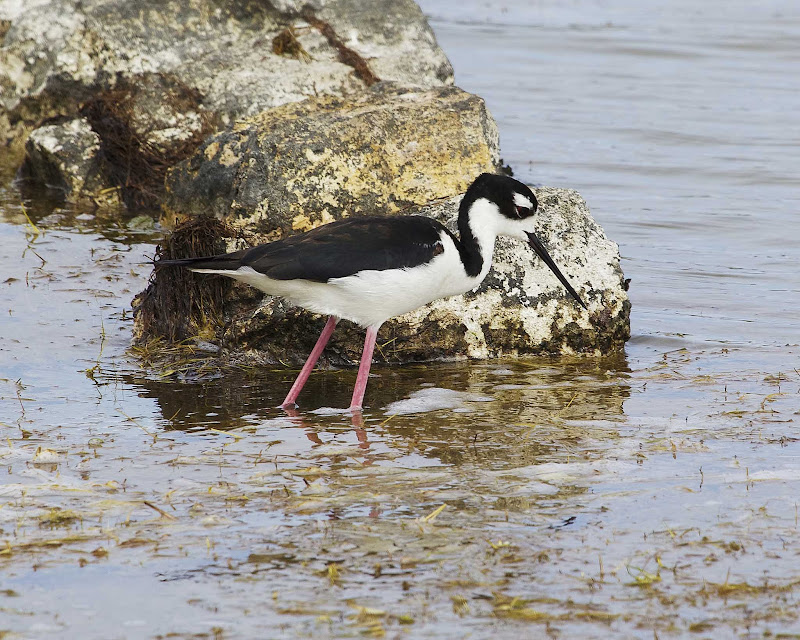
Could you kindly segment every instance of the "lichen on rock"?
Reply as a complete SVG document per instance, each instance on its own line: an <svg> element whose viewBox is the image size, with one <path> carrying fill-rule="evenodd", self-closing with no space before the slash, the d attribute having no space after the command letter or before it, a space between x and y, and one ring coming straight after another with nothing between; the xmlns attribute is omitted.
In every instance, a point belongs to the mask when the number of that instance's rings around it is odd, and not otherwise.
<svg viewBox="0 0 800 640"><path fill-rule="evenodd" d="M167 177L166 211L173 216L209 214L228 220L236 227L263 234L303 231L335 219L378 212L395 213L409 207L463 192L478 173L494 170L499 161L498 130L482 99L451 86L425 90L406 89L382 83L352 99L325 97L312 99L265 111L205 141L192 158L174 168Z"/></svg>

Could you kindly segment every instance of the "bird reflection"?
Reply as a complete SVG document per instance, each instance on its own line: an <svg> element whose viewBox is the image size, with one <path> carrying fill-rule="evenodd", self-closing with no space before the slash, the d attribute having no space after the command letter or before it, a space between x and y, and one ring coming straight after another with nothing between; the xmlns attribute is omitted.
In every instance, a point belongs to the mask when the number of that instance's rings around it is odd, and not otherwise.
<svg viewBox="0 0 800 640"><path fill-rule="evenodd" d="M307 438L316 445L323 445L325 444L311 425L306 417L295 408L283 408L286 415L291 418L293 423L304 429ZM353 412L349 414L350 416L350 421L359 442L359 448L369 450L371 445L365 427L363 415L361 412ZM366 464L372 464L373 460L369 460Z"/></svg>

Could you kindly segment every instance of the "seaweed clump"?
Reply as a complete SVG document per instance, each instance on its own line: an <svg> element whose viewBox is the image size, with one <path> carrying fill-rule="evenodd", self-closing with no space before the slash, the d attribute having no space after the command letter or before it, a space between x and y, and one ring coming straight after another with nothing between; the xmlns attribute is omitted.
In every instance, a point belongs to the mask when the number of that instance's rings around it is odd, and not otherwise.
<svg viewBox="0 0 800 640"><path fill-rule="evenodd" d="M195 337L208 340L215 337L217 328L223 324L223 301L232 283L228 278L196 274L184 268L159 266L161 260L213 255L226 252L226 239L237 235L227 223L209 216L198 216L181 223L156 249L153 272L147 287L133 302L138 341L160 337L175 343Z"/></svg>
<svg viewBox="0 0 800 640"><path fill-rule="evenodd" d="M272 42L273 52L277 55L289 57L303 61L307 63L312 62L312 57L301 45L297 37L297 30L290 26L278 33Z"/></svg>
<svg viewBox="0 0 800 640"><path fill-rule="evenodd" d="M373 72L364 58L357 52L346 45L340 38L331 24L316 17L310 9L303 12L303 17L309 25L318 30L326 39L330 45L337 51L340 62L353 68L356 76L368 87L380 81L380 78Z"/></svg>
<svg viewBox="0 0 800 640"><path fill-rule="evenodd" d="M101 139L99 155L101 170L109 184L119 188L123 202L131 210L154 208L160 205L165 189L164 185L166 173L170 168L192 155L206 137L217 129L218 115L201 108L202 94L174 77L163 74L144 74L133 81L121 81L113 88L100 93L85 103L80 111ZM181 135L163 136L164 131L175 130L176 123L181 131Z"/></svg>

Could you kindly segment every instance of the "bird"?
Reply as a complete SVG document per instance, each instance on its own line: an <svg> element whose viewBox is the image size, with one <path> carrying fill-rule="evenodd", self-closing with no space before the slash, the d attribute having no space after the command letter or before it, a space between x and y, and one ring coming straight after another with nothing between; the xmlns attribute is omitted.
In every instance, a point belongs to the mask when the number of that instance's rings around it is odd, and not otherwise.
<svg viewBox="0 0 800 640"><path fill-rule="evenodd" d="M460 202L457 224L458 236L434 219L419 215L349 217L276 241L220 255L158 261L155 266L181 266L198 273L224 275L315 313L327 315L328 319L315 345L281 406L287 410L295 408L297 399L340 319L346 319L366 329L366 337L350 405L351 412L361 412L378 331L384 322L438 299L462 294L478 286L490 270L496 237L507 236L528 243L576 301L586 310L586 305L556 265L534 231L538 201L528 186L507 175L483 173L471 183Z"/></svg>

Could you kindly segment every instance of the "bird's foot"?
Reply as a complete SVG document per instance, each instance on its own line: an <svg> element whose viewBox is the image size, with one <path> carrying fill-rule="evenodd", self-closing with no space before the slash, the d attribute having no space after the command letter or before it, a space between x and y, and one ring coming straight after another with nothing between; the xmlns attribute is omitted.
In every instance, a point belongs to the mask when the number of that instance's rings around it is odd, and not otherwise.
<svg viewBox="0 0 800 640"><path fill-rule="evenodd" d="M277 408L282 409L287 412L294 412L298 407L298 405L294 402L285 402L275 408Z"/></svg>

